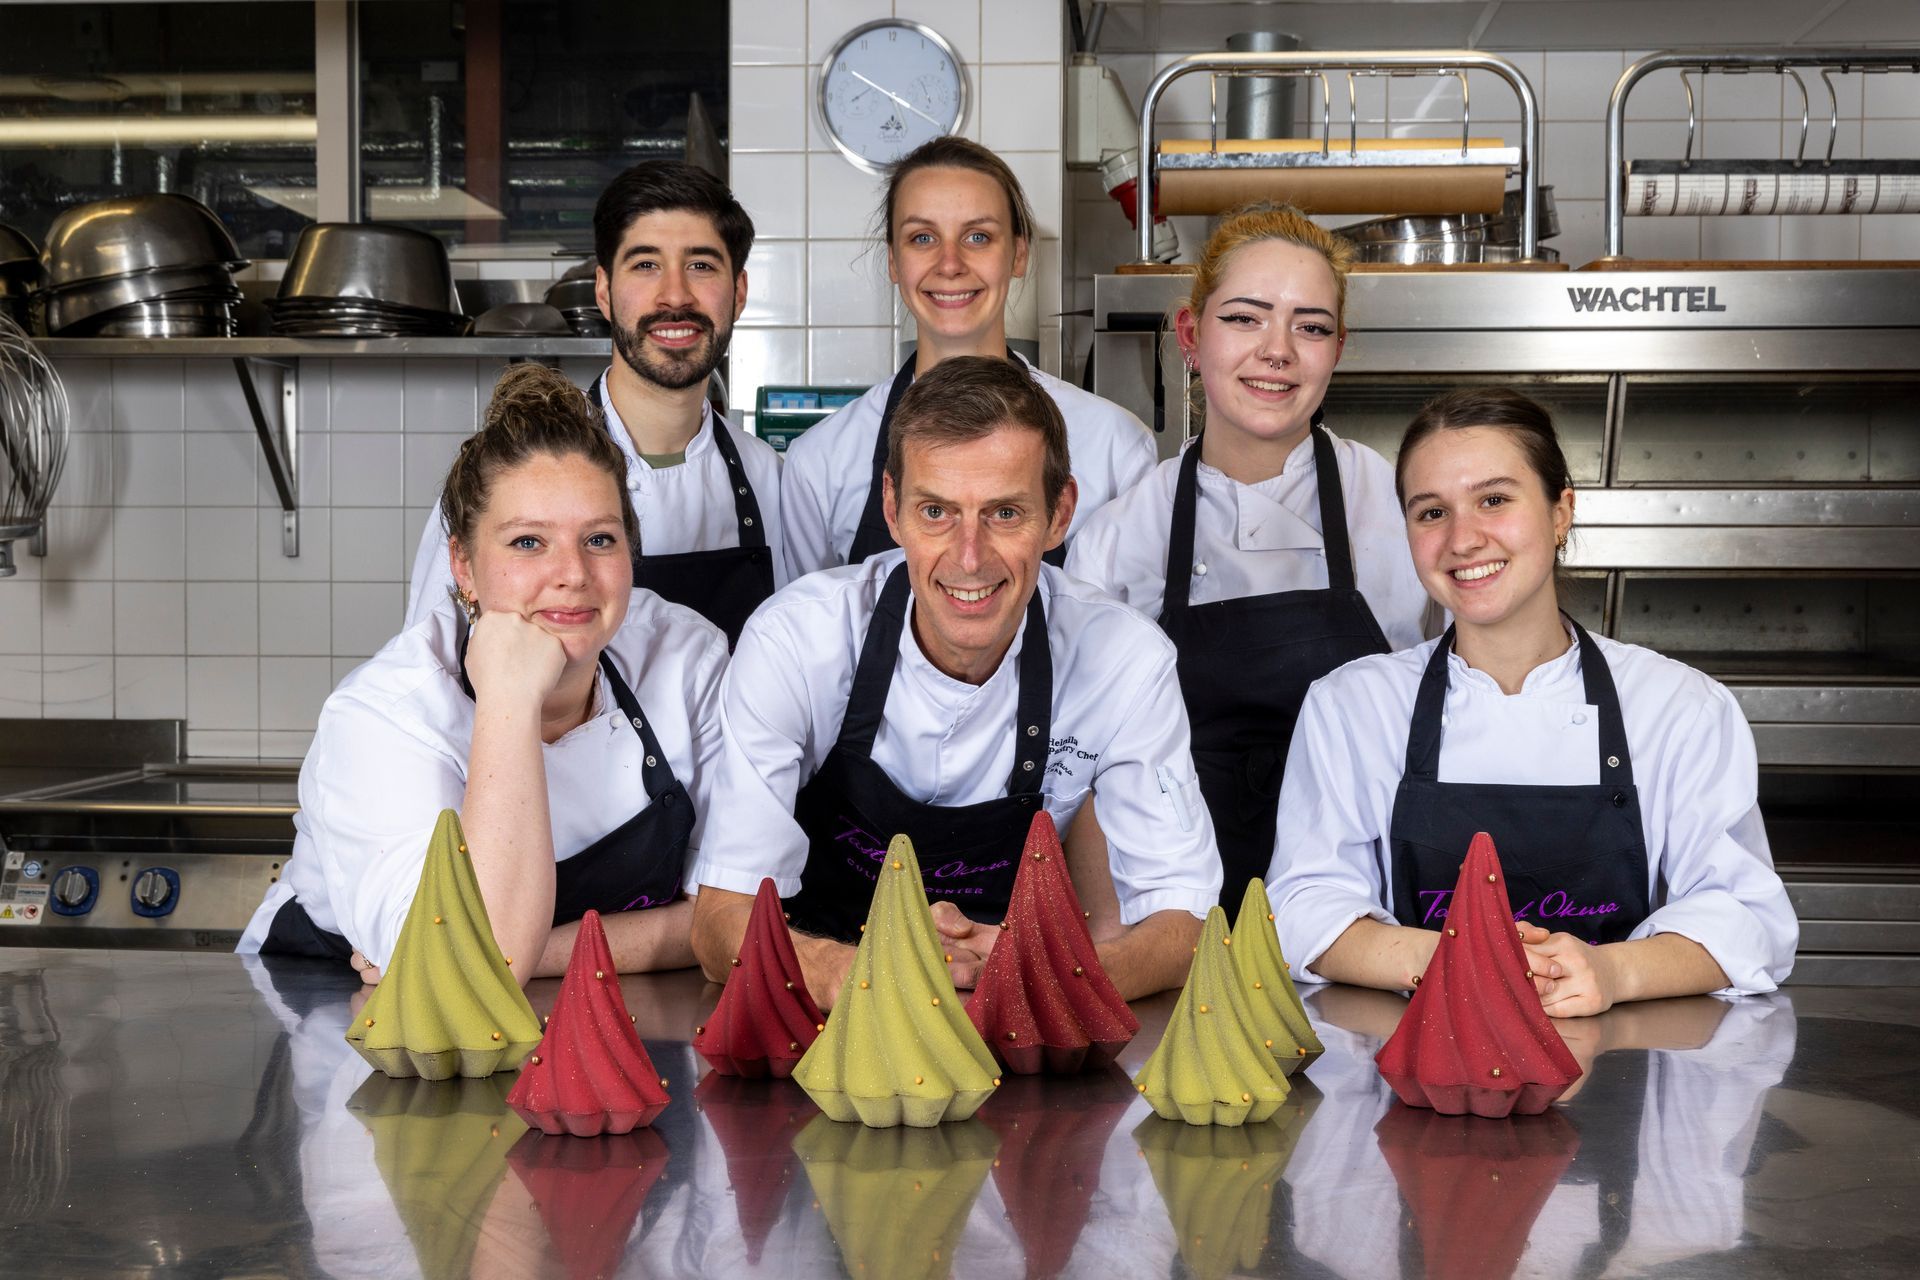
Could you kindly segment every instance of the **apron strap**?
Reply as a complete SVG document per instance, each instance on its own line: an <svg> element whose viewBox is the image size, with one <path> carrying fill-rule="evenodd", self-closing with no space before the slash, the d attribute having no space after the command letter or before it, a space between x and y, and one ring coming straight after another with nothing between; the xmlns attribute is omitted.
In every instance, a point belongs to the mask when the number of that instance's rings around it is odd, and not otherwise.
<svg viewBox="0 0 1920 1280"><path fill-rule="evenodd" d="M1338 461L1331 437L1322 424L1323 412L1316 409L1312 421L1311 433L1316 467L1316 484L1323 541L1330 589L1344 591L1355 590L1356 576Z"/></svg>
<svg viewBox="0 0 1920 1280"><path fill-rule="evenodd" d="M1163 607L1163 615L1169 615L1188 608L1193 564L1197 510L1197 471L1200 459L1204 430L1186 449L1182 456L1173 499Z"/></svg>
<svg viewBox="0 0 1920 1280"><path fill-rule="evenodd" d="M757 499L748 480L737 449L730 438L723 421L703 400L703 414L710 416L715 446L726 465L736 514L738 542L742 548L765 548L767 543ZM610 402L605 389L606 378L604 374L592 384L591 398L604 417L609 416ZM637 545L634 550L635 560L642 558L641 550Z"/></svg>
<svg viewBox="0 0 1920 1280"><path fill-rule="evenodd" d="M848 552L848 563L860 562L872 555L896 545L885 523L883 499L883 479L886 467L890 426L899 403L914 380L917 352L908 356L893 378L877 431L871 460L869 488L856 529L854 541Z"/></svg>
<svg viewBox="0 0 1920 1280"><path fill-rule="evenodd" d="M1579 623L1563 612L1562 616L1573 629L1580 652L1585 698L1599 712L1598 743L1600 784L1625 788L1633 785L1632 768L1620 703L1610 669L1597 644ZM1417 693L1411 719L1404 770L1405 776L1425 781L1435 781L1442 733L1441 721L1448 684L1448 658L1455 644L1456 628L1450 624L1431 655Z"/></svg>
<svg viewBox="0 0 1920 1280"><path fill-rule="evenodd" d="M910 591L907 569L903 563L889 574L863 640L837 744L862 758L870 759L888 695L904 629ZM1015 733L1016 751L1008 786L1009 795L1039 792L1044 775L1051 730L1052 666L1044 613L1037 584L1028 605L1020 661Z"/></svg>
<svg viewBox="0 0 1920 1280"><path fill-rule="evenodd" d="M607 677L615 700L630 726L640 738L643 749L643 785L647 797L659 796L677 783L668 759L638 701L604 649L599 660L600 667Z"/></svg>

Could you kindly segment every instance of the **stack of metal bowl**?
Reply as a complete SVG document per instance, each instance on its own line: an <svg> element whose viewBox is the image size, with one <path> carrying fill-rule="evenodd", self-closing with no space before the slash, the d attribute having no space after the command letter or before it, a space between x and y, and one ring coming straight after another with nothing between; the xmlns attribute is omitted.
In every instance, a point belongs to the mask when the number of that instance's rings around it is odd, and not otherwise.
<svg viewBox="0 0 1920 1280"><path fill-rule="evenodd" d="M44 277L38 250L28 237L13 227L0 224L0 313L25 330L30 331L31 304L32 296Z"/></svg>
<svg viewBox="0 0 1920 1280"><path fill-rule="evenodd" d="M235 309L242 297L231 273L248 265L220 219L202 203L178 194L148 194L71 207L55 218L39 260L45 275L44 306L47 333L60 336L170 337L232 336L236 331Z"/></svg>
<svg viewBox="0 0 1920 1280"><path fill-rule="evenodd" d="M545 302L564 316L573 334L582 337L609 337L612 330L599 308L595 293L595 263L591 259L567 270L547 291Z"/></svg>
<svg viewBox="0 0 1920 1280"><path fill-rule="evenodd" d="M1337 233L1355 243L1358 262L1410 265L1452 265L1514 262L1520 259L1523 189L1506 192L1501 213L1386 217L1336 228ZM1543 241L1559 234L1560 226L1551 186L1539 186L1537 239ZM1541 244L1537 259L1558 262L1558 252Z"/></svg>
<svg viewBox="0 0 1920 1280"><path fill-rule="evenodd" d="M468 323L459 306L446 249L436 237L416 230L379 224L314 223L305 228L297 241L276 297L266 303L276 335L314 337L459 336Z"/></svg>

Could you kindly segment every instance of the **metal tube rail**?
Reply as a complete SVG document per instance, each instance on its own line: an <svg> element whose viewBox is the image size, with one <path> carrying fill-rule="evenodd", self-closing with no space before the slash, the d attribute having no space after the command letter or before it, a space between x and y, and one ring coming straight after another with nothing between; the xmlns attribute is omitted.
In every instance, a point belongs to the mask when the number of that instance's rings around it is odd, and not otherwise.
<svg viewBox="0 0 1920 1280"><path fill-rule="evenodd" d="M1666 51L1649 54L1627 68L1611 90L1606 120L1605 162L1608 179L1605 190L1606 256L1617 257L1623 255L1625 182L1624 133L1626 99L1637 83L1653 71L1671 68L1693 69L1704 75L1711 70L1743 70L1762 68L1780 75L1795 67L1816 67L1841 70L1906 70L1920 73L1920 50L1845 49L1818 51L1778 48L1738 52L1714 53ZM1837 99L1833 108L1837 124Z"/></svg>
<svg viewBox="0 0 1920 1280"><path fill-rule="evenodd" d="M1523 259L1533 259L1537 250L1538 214L1537 173L1542 134L1538 107L1533 89L1516 65L1496 55L1464 49L1378 52L1201 53L1187 56L1169 65L1154 78L1141 103L1139 121L1140 149L1138 261L1152 263L1153 213L1156 207L1153 137L1153 117L1159 102L1172 81L1193 73L1269 72L1278 75L1303 75L1335 70L1389 73L1400 71L1462 72L1473 69L1488 71L1507 81L1520 103L1522 118L1519 167L1523 193L1521 244Z"/></svg>

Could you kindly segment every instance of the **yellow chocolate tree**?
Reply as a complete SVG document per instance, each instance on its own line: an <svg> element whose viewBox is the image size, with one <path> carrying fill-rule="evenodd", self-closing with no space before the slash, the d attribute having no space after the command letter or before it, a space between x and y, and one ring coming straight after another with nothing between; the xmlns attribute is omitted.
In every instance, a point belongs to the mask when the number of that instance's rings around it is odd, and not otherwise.
<svg viewBox="0 0 1920 1280"><path fill-rule="evenodd" d="M407 1078L395 1079L377 1075L370 1076L345 1104L368 1129L374 1143L374 1161L413 1244L423 1276L467 1276L485 1212L507 1167L507 1154L527 1127L504 1103L509 1081L503 1078L464 1079L445 1084Z"/></svg>
<svg viewBox="0 0 1920 1280"><path fill-rule="evenodd" d="M998 1084L995 1061L957 997L934 925L911 840L896 835L875 884L869 916L853 962L825 1028L794 1069L792 1076L831 1119L844 1122L858 1120L872 1127L927 1126L968 1119Z"/></svg>
<svg viewBox="0 0 1920 1280"><path fill-rule="evenodd" d="M1256 877L1249 882L1233 934L1232 957L1252 1018L1252 1028L1288 1076L1305 1067L1324 1052L1324 1047L1310 1023L1279 943L1263 881Z"/></svg>
<svg viewBox="0 0 1920 1280"><path fill-rule="evenodd" d="M1253 1029L1251 1009L1241 991L1223 910L1216 905L1208 914L1187 979L1160 1043L1134 1081L1160 1117L1183 1120L1192 1125L1236 1125L1267 1120L1289 1094L1286 1076Z"/></svg>
<svg viewBox="0 0 1920 1280"><path fill-rule="evenodd" d="M447 809L440 815L408 916L380 983L347 1032L347 1039L377 1069L392 1077L420 1076L430 1080L484 1076L517 1068L539 1042L543 1029L498 948L455 811Z"/></svg>
<svg viewBox="0 0 1920 1280"><path fill-rule="evenodd" d="M954 1247L1000 1143L991 1129L978 1120L930 1128L878 1130L836 1124L817 1116L793 1141L849 1275L900 1280L945 1278L952 1273Z"/></svg>

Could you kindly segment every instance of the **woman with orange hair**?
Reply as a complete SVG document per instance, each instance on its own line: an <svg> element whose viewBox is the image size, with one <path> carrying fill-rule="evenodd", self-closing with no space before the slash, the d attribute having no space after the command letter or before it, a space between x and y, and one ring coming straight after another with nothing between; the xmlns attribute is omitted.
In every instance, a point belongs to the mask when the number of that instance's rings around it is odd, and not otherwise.
<svg viewBox="0 0 1920 1280"><path fill-rule="evenodd" d="M1200 781L1217 831L1224 874L1222 904L1233 913L1250 877L1264 874L1272 857L1277 799L1293 726L1309 684L1350 659L1420 643L1428 602L1412 564L1389 463L1369 447L1336 438L1322 423L1321 403L1345 342L1344 305L1352 247L1289 206L1255 205L1226 217L1205 246L1189 297L1174 315L1174 330L1191 377L1204 392L1204 429L1174 458L1090 519L1072 546L1066 569L1157 618L1175 644Z"/></svg>

